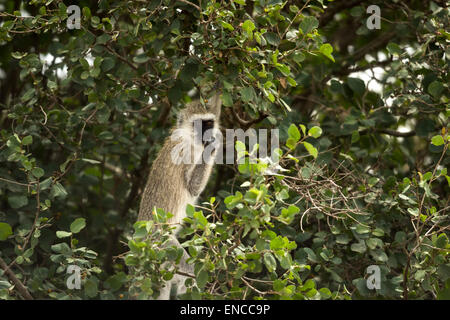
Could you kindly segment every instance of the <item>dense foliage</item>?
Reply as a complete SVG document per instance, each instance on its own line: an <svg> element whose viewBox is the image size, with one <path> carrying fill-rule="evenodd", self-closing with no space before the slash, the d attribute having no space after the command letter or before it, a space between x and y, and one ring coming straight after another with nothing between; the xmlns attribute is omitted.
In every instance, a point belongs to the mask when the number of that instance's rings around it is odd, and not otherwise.
<svg viewBox="0 0 450 320"><path fill-rule="evenodd" d="M194 265L197 287L192 287L183 298L212 299L450 299L449 186L449 69L450 51L449 10L445 1L401 1L357 0L347 1L215 0L83 1L39 0L21 1L5 0L0 3L0 299L127 299L156 297L162 282L173 277L181 251L164 245L172 229L165 223L168 213L159 210L154 221L136 223L139 200L151 164L183 104L198 97L201 89L218 80L222 86L222 128L280 129L280 160L277 174L267 174L275 168L264 159L232 165L218 164L197 207L188 206L186 223L180 235ZM67 29L67 6L77 4L81 10L80 29ZM368 289L366 268L377 264L381 271L380 289ZM367 28L368 6L377 4L381 11L380 29ZM68 289L69 265L81 267L81 289ZM235 149L247 159L255 151L238 142Z"/></svg>

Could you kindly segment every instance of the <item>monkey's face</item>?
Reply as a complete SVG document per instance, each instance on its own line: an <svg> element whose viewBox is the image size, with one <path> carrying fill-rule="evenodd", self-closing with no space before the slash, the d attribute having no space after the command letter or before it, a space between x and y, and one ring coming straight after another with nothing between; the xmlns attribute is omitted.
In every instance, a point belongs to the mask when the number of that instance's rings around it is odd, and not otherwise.
<svg viewBox="0 0 450 320"><path fill-rule="evenodd" d="M196 141L203 144L203 146L206 146L214 142L214 133L215 121L212 119L195 119L192 124Z"/></svg>

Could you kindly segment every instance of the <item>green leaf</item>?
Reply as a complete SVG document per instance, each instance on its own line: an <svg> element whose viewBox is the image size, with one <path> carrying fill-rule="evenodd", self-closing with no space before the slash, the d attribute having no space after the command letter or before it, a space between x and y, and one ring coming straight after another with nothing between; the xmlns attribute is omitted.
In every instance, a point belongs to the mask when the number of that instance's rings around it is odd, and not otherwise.
<svg viewBox="0 0 450 320"><path fill-rule="evenodd" d="M251 87L245 87L240 90L241 98L241 100L246 103L247 103L254 99L255 95L254 89Z"/></svg>
<svg viewBox="0 0 450 320"><path fill-rule="evenodd" d="M294 13L296 13L300 10L298 6L294 5L290 5L289 8L290 11Z"/></svg>
<svg viewBox="0 0 450 320"><path fill-rule="evenodd" d="M63 238L71 236L73 234L70 232L62 231L58 231L57 230L56 235L58 238Z"/></svg>
<svg viewBox="0 0 450 320"><path fill-rule="evenodd" d="M366 11L363 7L359 6L355 7L354 7L350 10L350 14L354 17L358 17L361 16L366 13L364 12Z"/></svg>
<svg viewBox="0 0 450 320"><path fill-rule="evenodd" d="M330 290L331 289L326 288L322 288L319 290L320 296L321 294L322 299L327 299L331 298L332 294Z"/></svg>
<svg viewBox="0 0 450 320"><path fill-rule="evenodd" d="M313 279L309 279L307 280L306 280L304 284L301 288L302 291L305 291L309 289L315 289L316 285L315 281Z"/></svg>
<svg viewBox="0 0 450 320"><path fill-rule="evenodd" d="M51 249L57 253L59 253L68 256L72 254L72 250L70 248L67 243L63 242L51 246Z"/></svg>
<svg viewBox="0 0 450 320"><path fill-rule="evenodd" d="M233 105L233 100L231 95L228 91L224 91L221 98L222 98L222 102L224 106L229 107Z"/></svg>
<svg viewBox="0 0 450 320"><path fill-rule="evenodd" d="M276 63L276 65L275 65L277 69L285 75L288 76L290 73L290 67L286 65L280 63Z"/></svg>
<svg viewBox="0 0 450 320"><path fill-rule="evenodd" d="M444 87L442 83L438 81L434 81L428 85L428 92L435 98L439 98L441 94L444 89Z"/></svg>
<svg viewBox="0 0 450 320"><path fill-rule="evenodd" d="M402 49L395 43L391 42L387 45L387 49L390 54L395 55L401 55L402 53Z"/></svg>
<svg viewBox="0 0 450 320"><path fill-rule="evenodd" d="M350 77L347 79L347 83L354 93L355 93L359 96L361 96L364 94L365 90L365 85L364 81L358 78L354 78Z"/></svg>
<svg viewBox="0 0 450 320"><path fill-rule="evenodd" d="M322 134L322 129L320 127L316 126L315 126L311 128L310 128L308 132L308 135L313 137L315 138L319 138Z"/></svg>
<svg viewBox="0 0 450 320"><path fill-rule="evenodd" d="M401 243L405 241L406 241L407 237L406 233L403 231L399 231L397 232L396 232L394 240L395 240L395 242Z"/></svg>
<svg viewBox="0 0 450 320"><path fill-rule="evenodd" d="M89 75L89 72L87 71L83 71L80 76L81 79L84 80L88 79Z"/></svg>
<svg viewBox="0 0 450 320"><path fill-rule="evenodd" d="M97 296L98 290L98 286L97 282L90 279L89 279L85 282L84 287L84 291L87 296L91 298L93 298Z"/></svg>
<svg viewBox="0 0 450 320"><path fill-rule="evenodd" d="M197 286L200 288L204 288L204 287L208 281L208 272L205 270L201 269L197 276L196 275Z"/></svg>
<svg viewBox="0 0 450 320"><path fill-rule="evenodd" d="M318 154L318 150L311 144L305 141L304 140L303 144L306 149L309 153L311 155L315 158L317 158Z"/></svg>
<svg viewBox="0 0 450 320"><path fill-rule="evenodd" d="M267 252L266 252L263 259L266 266L269 272L271 272L275 271L276 267L276 261L274 257L271 253Z"/></svg>
<svg viewBox="0 0 450 320"><path fill-rule="evenodd" d="M376 177L372 177L368 180L368 184L371 188L372 187L378 183L380 179Z"/></svg>
<svg viewBox="0 0 450 320"><path fill-rule="evenodd" d="M450 286L449 288L445 288L441 290L437 293L437 300L450 300Z"/></svg>
<svg viewBox="0 0 450 320"><path fill-rule="evenodd" d="M51 193L51 195L54 197L63 197L63 198L67 196L67 192L63 186L58 182L52 186Z"/></svg>
<svg viewBox="0 0 450 320"><path fill-rule="evenodd" d="M127 279L127 275L123 272L120 272L110 277L106 280L106 282L110 287L113 292L116 291L122 287L122 285L126 283Z"/></svg>
<svg viewBox="0 0 450 320"><path fill-rule="evenodd" d="M138 64L142 64L147 62L148 60L149 62L150 57L145 54L140 54L140 55L133 57L133 62L137 63Z"/></svg>
<svg viewBox="0 0 450 320"><path fill-rule="evenodd" d="M423 175L422 180L424 181L428 181L433 176L432 172L427 172Z"/></svg>
<svg viewBox="0 0 450 320"><path fill-rule="evenodd" d="M315 17L311 16L305 16L301 22L299 26L303 33L303 34L307 34L309 33L319 26L319 22Z"/></svg>
<svg viewBox="0 0 450 320"><path fill-rule="evenodd" d="M57 89L57 83L53 81L49 80L48 79L47 86L48 88L53 91L53 90Z"/></svg>
<svg viewBox="0 0 450 320"><path fill-rule="evenodd" d="M336 243L340 244L344 244L344 245L349 243L351 239L348 235L344 234L345 235L338 235L336 238Z"/></svg>
<svg viewBox="0 0 450 320"><path fill-rule="evenodd" d="M243 196L241 192L237 191L236 194L237 195L231 195L225 198L224 201L228 209L232 209L235 207L242 201L243 197Z"/></svg>
<svg viewBox="0 0 450 320"><path fill-rule="evenodd" d="M234 30L234 27L230 24L224 21L221 21L222 28L223 26L224 28L229 30L232 31Z"/></svg>
<svg viewBox="0 0 450 320"><path fill-rule="evenodd" d="M204 216L202 211L196 211L193 216L202 226L206 226L208 222L205 216Z"/></svg>
<svg viewBox="0 0 450 320"><path fill-rule="evenodd" d="M264 37L270 45L277 46L280 44L280 39L278 35L272 32L266 32L268 33L264 34Z"/></svg>
<svg viewBox="0 0 450 320"><path fill-rule="evenodd" d="M280 103L282 104L285 109L289 112L293 111L292 110L288 104L281 98L279 98ZM269 116L268 119L272 124L275 124L276 122L275 118L274 118L271 116Z"/></svg>
<svg viewBox="0 0 450 320"><path fill-rule="evenodd" d="M352 133L351 142L352 144L360 140L360 135L358 131L353 131Z"/></svg>
<svg viewBox="0 0 450 320"><path fill-rule="evenodd" d="M33 140L32 136L31 135L27 135L29 136L24 137L22 141L23 146L24 145L28 145L32 144Z"/></svg>
<svg viewBox="0 0 450 320"><path fill-rule="evenodd" d="M377 262L385 262L389 259L388 258L387 254L383 251L379 249L375 249L377 250L372 250L370 253Z"/></svg>
<svg viewBox="0 0 450 320"><path fill-rule="evenodd" d="M292 78L288 76L287 79L288 82L290 86L294 86L293 87L297 86L297 82Z"/></svg>
<svg viewBox="0 0 450 320"><path fill-rule="evenodd" d="M244 143L241 141L237 140L235 144L235 151L236 149L237 153L241 153L246 151L246 147Z"/></svg>
<svg viewBox="0 0 450 320"><path fill-rule="evenodd" d="M75 234L80 232L86 225L86 220L83 218L77 218L70 226L70 228L71 232Z"/></svg>
<svg viewBox="0 0 450 320"><path fill-rule="evenodd" d="M365 243L366 242L362 241L358 243L353 243L351 246L351 250L359 253L363 253L365 252L367 248Z"/></svg>
<svg viewBox="0 0 450 320"><path fill-rule="evenodd" d="M97 137L100 139L105 140L112 140L114 137L113 133L112 133L109 131L103 131L99 133Z"/></svg>
<svg viewBox="0 0 450 320"><path fill-rule="evenodd" d="M90 67L89 63L88 62L85 58L80 58L82 59L79 59L80 64L84 67L83 68L88 70Z"/></svg>
<svg viewBox="0 0 450 320"><path fill-rule="evenodd" d="M10 225L6 223L2 222L0 222L0 241L2 241L6 240L9 236L13 234L12 231L12 229Z"/></svg>
<svg viewBox="0 0 450 320"><path fill-rule="evenodd" d="M418 216L419 214L419 209L417 208L408 208L407 210L410 214L414 216Z"/></svg>
<svg viewBox="0 0 450 320"><path fill-rule="evenodd" d="M21 101L24 102L28 101L32 98L34 97L35 93L35 88L31 88L27 90L21 98Z"/></svg>
<svg viewBox="0 0 450 320"><path fill-rule="evenodd" d="M273 287L275 291L281 291L286 285L285 281L279 280L281 279L275 279L273 283Z"/></svg>
<svg viewBox="0 0 450 320"><path fill-rule="evenodd" d="M33 168L31 172L32 172L33 176L37 178L38 179L44 175L44 170L42 168L36 167L37 168Z"/></svg>
<svg viewBox="0 0 450 320"><path fill-rule="evenodd" d="M52 182L52 177L46 179L40 183L40 189L41 191L46 190L48 189Z"/></svg>
<svg viewBox="0 0 450 320"><path fill-rule="evenodd" d="M246 20L242 25L242 29L246 32L247 36L251 39L253 38L253 31L255 28L255 27L254 23L250 20Z"/></svg>
<svg viewBox="0 0 450 320"><path fill-rule="evenodd" d="M370 228L366 226L359 224L357 224L355 229L356 233L361 234L365 234L370 232Z"/></svg>
<svg viewBox="0 0 450 320"><path fill-rule="evenodd" d="M288 132L289 138L293 139L295 142L299 141L301 136L300 133L300 132L297 126L293 124L291 124L288 130Z"/></svg>
<svg viewBox="0 0 450 320"><path fill-rule="evenodd" d="M322 45L321 46L319 50L319 51L329 59L334 62L335 62L335 60L332 54L333 50L333 47L329 44L327 43Z"/></svg>
<svg viewBox="0 0 450 320"><path fill-rule="evenodd" d="M442 233L437 237L435 241L433 241L435 246L438 248L442 248L442 249L446 248L447 245L449 241L446 234Z"/></svg>
<svg viewBox="0 0 450 320"><path fill-rule="evenodd" d="M91 12L90 8L88 7L83 7L82 10L83 17L87 19L90 19L92 15Z"/></svg>
<svg viewBox="0 0 450 320"><path fill-rule="evenodd" d="M11 56L16 59L21 59L27 55L29 53L24 52L26 53L22 53L17 51L18 52L13 52L12 51Z"/></svg>
<svg viewBox="0 0 450 320"><path fill-rule="evenodd" d="M303 53L299 52L292 54L292 58L296 63L300 64L303 60L304 61L306 57Z"/></svg>
<svg viewBox="0 0 450 320"><path fill-rule="evenodd" d="M108 42L113 38L115 39L118 35L116 34L112 36L108 34L102 34L97 38L97 42L96 43L100 44L104 44ZM110 24L111 26L111 20L108 18L102 18L102 22L106 23L104 24Z"/></svg>
<svg viewBox="0 0 450 320"><path fill-rule="evenodd" d="M302 131L303 135L306 135L306 126L302 124L299 125Z"/></svg>
<svg viewBox="0 0 450 320"><path fill-rule="evenodd" d="M101 162L102 161L94 160L95 159L82 158L81 160L85 162L87 162L93 164L100 164Z"/></svg>
<svg viewBox="0 0 450 320"><path fill-rule="evenodd" d="M442 264L444 265L440 265L437 270L437 274L442 281L448 281L446 280L450 278L450 264Z"/></svg>
<svg viewBox="0 0 450 320"><path fill-rule="evenodd" d="M445 143L444 139L441 135L437 135L432 137L431 142L433 145L438 146L443 145Z"/></svg>
<svg viewBox="0 0 450 320"><path fill-rule="evenodd" d="M296 146L297 141L291 138L288 138L286 142L286 146L291 149L294 149Z"/></svg>
<svg viewBox="0 0 450 320"><path fill-rule="evenodd" d="M115 64L115 59L111 57L106 57L103 61L101 65L101 68L103 72L107 72L114 68Z"/></svg>
<svg viewBox="0 0 450 320"><path fill-rule="evenodd" d="M26 196L20 195L17 195L13 196L9 196L8 198L8 202L11 207L11 208L16 209L20 208L28 204L28 199Z"/></svg>

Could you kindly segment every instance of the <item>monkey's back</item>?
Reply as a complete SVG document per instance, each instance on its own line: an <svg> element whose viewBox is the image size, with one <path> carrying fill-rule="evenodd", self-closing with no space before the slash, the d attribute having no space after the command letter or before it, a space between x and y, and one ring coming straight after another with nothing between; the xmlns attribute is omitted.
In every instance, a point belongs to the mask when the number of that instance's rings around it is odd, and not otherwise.
<svg viewBox="0 0 450 320"><path fill-rule="evenodd" d="M170 156L174 143L167 139L152 165L140 205L138 220L151 220L153 208L160 208L175 215L167 222L172 223L180 223L185 215L185 205L193 200L190 195L185 186L184 176L185 168L183 163L177 165L171 160Z"/></svg>

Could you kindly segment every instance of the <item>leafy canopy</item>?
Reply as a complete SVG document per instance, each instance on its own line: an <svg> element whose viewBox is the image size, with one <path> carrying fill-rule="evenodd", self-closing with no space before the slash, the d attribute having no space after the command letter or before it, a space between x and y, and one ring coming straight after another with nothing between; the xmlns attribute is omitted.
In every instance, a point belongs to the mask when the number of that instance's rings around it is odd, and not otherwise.
<svg viewBox="0 0 450 320"><path fill-rule="evenodd" d="M442 1L340 1L216 0L80 1L80 29L68 29L67 3L57 0L5 1L0 4L0 264L0 299L119 299L156 297L162 284L176 273L182 251L166 245L172 229L166 222L170 214L158 209L154 221L136 221L139 201L150 166L183 105L203 94L216 80L221 84L223 106L221 122L222 128L280 129L279 164L257 159L246 143L236 144L236 149L245 161L238 165L217 165L197 207L190 206L180 236L195 270L196 288L190 279L185 299L450 299L449 222L449 89L448 64L450 56L449 10ZM66 269L72 264L81 268L81 290L68 289ZM380 29L367 29L368 5L379 5L381 13ZM368 289L366 269L377 264L381 272L379 289ZM7 276L4 266L9 266L15 277Z"/></svg>

